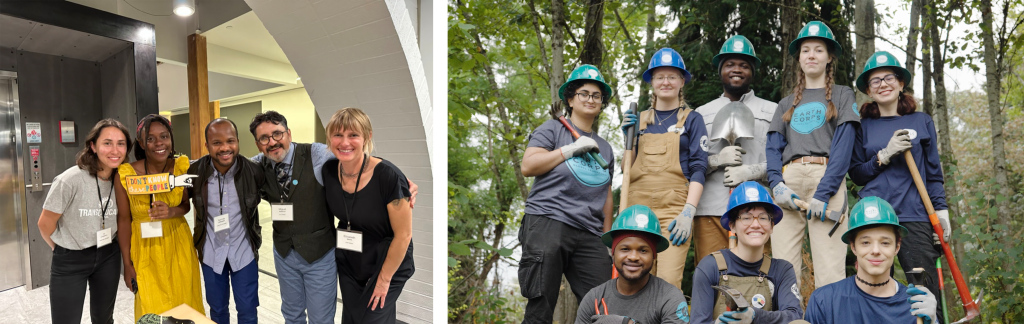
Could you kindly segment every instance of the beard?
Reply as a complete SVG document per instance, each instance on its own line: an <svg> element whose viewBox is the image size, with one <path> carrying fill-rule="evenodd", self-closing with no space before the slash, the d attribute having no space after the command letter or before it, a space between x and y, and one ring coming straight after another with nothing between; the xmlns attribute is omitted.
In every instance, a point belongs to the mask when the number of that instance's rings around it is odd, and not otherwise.
<svg viewBox="0 0 1024 324"><path fill-rule="evenodd" d="M744 83L738 86L732 86L730 82L723 82L723 87L726 93L742 94L748 92L749 92L752 81L751 79L747 79Z"/></svg>
<svg viewBox="0 0 1024 324"><path fill-rule="evenodd" d="M621 278L627 281L633 282L641 280L647 276L653 269L653 263L649 266L641 266L642 270L635 276L630 276L627 272L623 271L623 266L617 264L615 267L619 274L619 278Z"/></svg>

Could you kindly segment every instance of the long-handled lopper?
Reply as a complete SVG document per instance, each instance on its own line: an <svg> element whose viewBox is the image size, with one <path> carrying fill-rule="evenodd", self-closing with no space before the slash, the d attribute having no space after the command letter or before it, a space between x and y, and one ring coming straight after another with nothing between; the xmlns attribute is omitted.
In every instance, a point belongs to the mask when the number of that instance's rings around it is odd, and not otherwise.
<svg viewBox="0 0 1024 324"><path fill-rule="evenodd" d="M908 150L904 152L904 157L917 189L928 214L929 220L940 242L955 283L965 310L966 316L962 319L953 323L962 323L971 320L980 314L978 303L981 299L983 292L979 292L977 300L972 300L970 294L968 287L959 268L949 245L944 239L944 233L938 218L921 177L915 161L910 151Z"/></svg>

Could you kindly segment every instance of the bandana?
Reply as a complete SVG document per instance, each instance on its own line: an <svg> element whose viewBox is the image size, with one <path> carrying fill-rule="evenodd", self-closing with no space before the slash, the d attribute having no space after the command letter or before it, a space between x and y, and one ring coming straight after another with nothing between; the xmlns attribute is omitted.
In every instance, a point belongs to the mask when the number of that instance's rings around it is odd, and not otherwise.
<svg viewBox="0 0 1024 324"><path fill-rule="evenodd" d="M612 246L613 250L623 239L631 237L636 237L641 239L645 241L650 247L652 249L656 251L657 249L656 241L653 235L645 232L633 231L620 231L613 234L613 239ZM655 259L657 256L657 252L654 255Z"/></svg>

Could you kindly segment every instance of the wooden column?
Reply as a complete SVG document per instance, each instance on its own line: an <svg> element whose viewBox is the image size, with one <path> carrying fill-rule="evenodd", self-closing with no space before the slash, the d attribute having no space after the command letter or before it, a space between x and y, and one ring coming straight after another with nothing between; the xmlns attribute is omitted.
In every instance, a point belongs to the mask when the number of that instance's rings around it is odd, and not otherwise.
<svg viewBox="0 0 1024 324"><path fill-rule="evenodd" d="M205 147L205 137L204 130L206 125L219 114L219 103L211 105L209 99L207 54L207 45L205 35L193 34L187 37L188 62L187 67L189 106L189 126L191 150L189 157L194 160L208 153ZM216 113L210 106L217 106Z"/></svg>

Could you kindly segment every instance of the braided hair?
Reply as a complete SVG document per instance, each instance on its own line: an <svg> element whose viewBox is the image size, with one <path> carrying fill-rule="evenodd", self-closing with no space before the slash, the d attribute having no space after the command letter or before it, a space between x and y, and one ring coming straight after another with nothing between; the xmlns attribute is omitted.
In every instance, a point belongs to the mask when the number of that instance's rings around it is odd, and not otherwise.
<svg viewBox="0 0 1024 324"><path fill-rule="evenodd" d="M826 97L827 105L826 120L831 121L839 114L832 100L832 94L834 83L834 77L836 56L831 51L831 46L829 56L832 61L826 64ZM783 120L787 123L791 121L795 109L802 99L802 93L806 86L806 75L802 68L797 69L798 83L793 90L794 98L793 102L783 116Z"/></svg>

